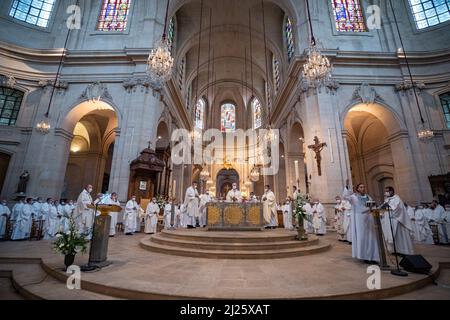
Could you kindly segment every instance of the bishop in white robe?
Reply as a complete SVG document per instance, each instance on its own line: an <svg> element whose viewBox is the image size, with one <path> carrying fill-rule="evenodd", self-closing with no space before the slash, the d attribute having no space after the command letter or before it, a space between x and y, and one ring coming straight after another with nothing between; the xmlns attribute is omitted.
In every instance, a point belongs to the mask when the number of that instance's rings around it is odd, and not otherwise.
<svg viewBox="0 0 450 320"><path fill-rule="evenodd" d="M395 242L397 253L404 255L413 255L414 252L411 234L414 230L406 208L401 198L397 195L392 187L387 187L385 191L385 206L388 210L383 214L382 223L382 228L389 252L393 253L394 251L393 243Z"/></svg>
<svg viewBox="0 0 450 320"><path fill-rule="evenodd" d="M325 209L321 203L317 200L314 204L312 208L313 216L313 221L314 233L318 235L325 235L327 231L326 228L326 222L327 222Z"/></svg>
<svg viewBox="0 0 450 320"><path fill-rule="evenodd" d="M124 218L123 216L124 226L124 231L126 235L131 235L135 232L136 228L136 217L139 213L140 206L139 205L136 201L136 197L134 196L133 195L132 199L127 202L124 212Z"/></svg>
<svg viewBox="0 0 450 320"><path fill-rule="evenodd" d="M197 184L195 181L186 191L184 204L186 208L186 224L188 228L195 228L196 226L196 219L195 219L199 214L199 195L197 189Z"/></svg>
<svg viewBox="0 0 450 320"><path fill-rule="evenodd" d="M93 189L92 185L88 185L80 194L78 198L75 211L75 216L79 216L80 222L79 228L81 232L85 234L87 239L90 239L92 235L92 230L94 219L94 210L88 207L93 204L93 200L90 194L92 193Z"/></svg>
<svg viewBox="0 0 450 320"><path fill-rule="evenodd" d="M344 190L342 198L350 202L353 209L353 218L351 223L352 237L352 257L360 260L364 260L367 263L380 262L379 250L379 246L376 233L374 219L369 208L365 206L368 201L373 201L371 197L366 194L366 189L364 184L359 184L356 190L357 194L353 192L352 187L349 187L347 182L347 186Z"/></svg>
<svg viewBox="0 0 450 320"><path fill-rule="evenodd" d="M0 239L4 238L5 236L7 223L11 213L10 209L8 208L6 200L4 200L0 205Z"/></svg>
<svg viewBox="0 0 450 320"><path fill-rule="evenodd" d="M264 218L266 225L266 227L274 229L278 226L277 206L275 194L270 190L270 186L267 185L265 188L265 192L262 197Z"/></svg>
<svg viewBox="0 0 450 320"><path fill-rule="evenodd" d="M144 232L147 234L155 234L157 231L158 216L159 216L160 209L156 201L155 197L148 205L146 211L145 224L145 228Z"/></svg>

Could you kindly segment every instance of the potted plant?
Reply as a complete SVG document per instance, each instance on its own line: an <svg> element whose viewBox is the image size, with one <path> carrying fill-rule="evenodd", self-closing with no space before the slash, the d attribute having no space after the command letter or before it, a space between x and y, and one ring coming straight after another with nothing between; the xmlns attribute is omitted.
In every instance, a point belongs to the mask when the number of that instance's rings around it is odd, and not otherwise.
<svg viewBox="0 0 450 320"><path fill-rule="evenodd" d="M304 228L304 220L310 221L309 220L309 219L304 208L304 206L307 200L306 198L299 194L295 200L295 209L294 214L298 223L297 232L298 234L296 238L297 240L304 241L308 240L308 237Z"/></svg>
<svg viewBox="0 0 450 320"><path fill-rule="evenodd" d="M87 250L87 246L89 242L86 238L86 234L80 233L76 222L73 216L69 215L64 217L68 222L68 228L67 232L59 231L56 235L56 239L53 244L53 247L56 252L64 255L65 257L64 262L66 269L74 263L75 255L79 252L84 254Z"/></svg>

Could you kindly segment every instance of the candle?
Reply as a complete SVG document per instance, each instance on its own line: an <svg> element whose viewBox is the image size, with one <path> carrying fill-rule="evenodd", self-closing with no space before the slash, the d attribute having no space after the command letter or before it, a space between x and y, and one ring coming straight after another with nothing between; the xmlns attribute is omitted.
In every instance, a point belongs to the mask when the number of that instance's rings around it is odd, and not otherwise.
<svg viewBox="0 0 450 320"><path fill-rule="evenodd" d="M295 175L296 181L295 179L295 184L298 188L298 185L297 185L299 181L299 171L298 162L296 159L295 164Z"/></svg>

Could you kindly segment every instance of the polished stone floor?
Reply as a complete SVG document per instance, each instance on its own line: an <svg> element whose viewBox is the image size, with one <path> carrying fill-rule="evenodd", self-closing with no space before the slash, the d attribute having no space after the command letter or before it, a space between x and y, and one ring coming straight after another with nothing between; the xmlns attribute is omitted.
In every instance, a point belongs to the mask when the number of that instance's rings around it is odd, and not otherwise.
<svg viewBox="0 0 450 320"><path fill-rule="evenodd" d="M231 299L235 298L252 299L312 298L365 293L370 292L367 288L367 265L351 259L351 246L336 240L336 234L332 233L320 239L331 244L332 248L327 252L303 257L263 260L243 260L209 259L182 257L150 252L140 248L139 243L146 235L124 236L120 235L110 239L109 250L109 259L113 264L97 272L82 274L82 280L121 289L185 298L218 298ZM50 241L0 242L0 257L42 258L46 265L59 270L63 267L63 257L52 252ZM416 245L416 252L423 255L436 268L439 262L450 262L450 247ZM423 279L423 275L411 274L406 278L393 277L389 272L382 272L381 279L382 290L410 284ZM450 288L439 287L438 295L450 300ZM81 265L87 262L88 255L79 255L74 263ZM282 229L273 232L283 233ZM435 292L431 286L431 295ZM0 289L6 286L3 282ZM449 273L442 273L447 277Z"/></svg>

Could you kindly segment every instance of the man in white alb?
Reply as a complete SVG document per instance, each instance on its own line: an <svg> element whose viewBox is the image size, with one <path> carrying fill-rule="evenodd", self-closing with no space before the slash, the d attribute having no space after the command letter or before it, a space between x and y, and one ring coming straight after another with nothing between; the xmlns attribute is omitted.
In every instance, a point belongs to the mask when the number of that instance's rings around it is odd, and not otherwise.
<svg viewBox="0 0 450 320"><path fill-rule="evenodd" d="M274 229L279 226L278 225L277 206L275 194L272 192L269 185L265 185L265 192L263 196L262 195L263 209L264 217L266 225L266 228Z"/></svg>
<svg viewBox="0 0 450 320"><path fill-rule="evenodd" d="M228 192L226 197L226 201L231 203L236 202L242 202L242 194L238 189L237 183L233 183L232 185L232 189Z"/></svg>
<svg viewBox="0 0 450 320"><path fill-rule="evenodd" d="M192 185L186 191L184 204L186 209L186 224L189 229L197 227L196 226L196 221L195 217L199 215L199 195L197 189L198 183L193 181Z"/></svg>
<svg viewBox="0 0 450 320"><path fill-rule="evenodd" d="M80 194L78 198L75 211L75 216L80 216L80 224L79 228L81 232L87 234L87 238L90 239L92 235L91 234L93 224L94 220L94 210L88 207L93 204L93 200L90 194L92 193L93 189L92 185L87 185L84 190Z"/></svg>
<svg viewBox="0 0 450 320"><path fill-rule="evenodd" d="M335 227L337 231L338 236L338 240L341 241L352 242L352 236L350 227L351 223L352 208L350 203L346 200L342 200L340 196L336 196L335 217Z"/></svg>
<svg viewBox="0 0 450 320"><path fill-rule="evenodd" d="M146 210L145 223L145 228L144 232L147 234L155 234L157 231L158 218L160 210L155 197L154 199L153 197L152 202L151 201L148 205Z"/></svg>
<svg viewBox="0 0 450 320"><path fill-rule="evenodd" d="M207 204L211 202L211 197L208 190L207 192L206 190L205 194L200 195L200 209L199 207L200 213L199 224L201 228L205 227L206 226L207 214Z"/></svg>
<svg viewBox="0 0 450 320"><path fill-rule="evenodd" d="M126 235L133 235L136 229L136 217L139 213L140 211L140 207L138 203L136 201L136 196L133 195L129 201L127 203L124 211L124 215L123 219L124 223L124 231Z"/></svg>

